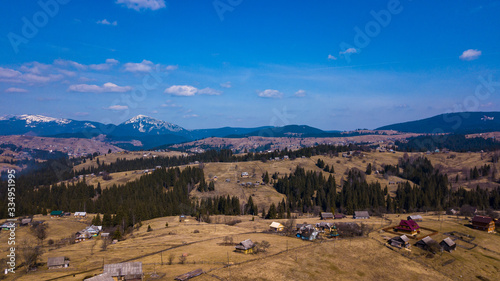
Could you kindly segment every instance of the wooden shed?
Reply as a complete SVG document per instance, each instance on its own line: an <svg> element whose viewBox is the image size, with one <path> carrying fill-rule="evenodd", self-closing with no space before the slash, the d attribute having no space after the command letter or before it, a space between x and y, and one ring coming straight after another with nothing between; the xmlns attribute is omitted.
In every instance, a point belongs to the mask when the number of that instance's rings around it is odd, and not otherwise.
<svg viewBox="0 0 500 281"><path fill-rule="evenodd" d="M369 219L370 217L369 213L367 212L369 211L355 211L353 218L356 219Z"/></svg>
<svg viewBox="0 0 500 281"><path fill-rule="evenodd" d="M425 250L431 252L435 254L437 251L441 250L441 246L434 240L431 237L427 236L420 240L416 243L416 246Z"/></svg>
<svg viewBox="0 0 500 281"><path fill-rule="evenodd" d="M50 216L53 217L62 217L64 214L64 212L62 211L51 211Z"/></svg>
<svg viewBox="0 0 500 281"><path fill-rule="evenodd" d="M142 262L124 262L126 263L108 264L104 265L103 273L109 274L115 280L138 281L143 281L143 275Z"/></svg>
<svg viewBox="0 0 500 281"><path fill-rule="evenodd" d="M446 251L450 252L450 253L454 250L456 250L456 243L450 238L448 237L446 238L440 242L440 246Z"/></svg>
<svg viewBox="0 0 500 281"><path fill-rule="evenodd" d="M329 220L329 219L333 220L334 218L334 217L333 213L329 212L321 212L321 216L320 214L322 220Z"/></svg>
<svg viewBox="0 0 500 281"><path fill-rule="evenodd" d="M59 256L61 257L49 257L47 261L48 270L49 269L65 268L68 267L70 262L69 259L63 256Z"/></svg>
<svg viewBox="0 0 500 281"><path fill-rule="evenodd" d="M399 248L409 248L411 247L410 243L410 239L405 235L401 235L403 236L398 236L391 238L388 242L391 246Z"/></svg>

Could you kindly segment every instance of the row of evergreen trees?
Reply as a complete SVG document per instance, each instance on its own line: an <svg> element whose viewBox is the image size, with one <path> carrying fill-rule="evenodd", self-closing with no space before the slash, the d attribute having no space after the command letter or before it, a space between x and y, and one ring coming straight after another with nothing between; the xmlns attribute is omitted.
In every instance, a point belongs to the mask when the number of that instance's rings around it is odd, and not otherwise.
<svg viewBox="0 0 500 281"><path fill-rule="evenodd" d="M453 189L449 183L447 175L441 173L431 165L430 161L424 157L401 159L397 165L384 167L386 171L408 180L399 184L394 197L390 197L387 187L382 187L379 182L368 183L363 172L355 168L348 171L346 178L341 181L340 191L338 190L333 175L326 178L320 172L306 171L298 166L293 173L277 180L274 185L275 190L287 196L285 211L313 212L337 210L351 214L356 210L370 210L378 212L399 212L423 210L441 210L467 204L482 209L500 209L500 188L495 188L489 191L478 187L472 190L466 190L462 188Z"/></svg>

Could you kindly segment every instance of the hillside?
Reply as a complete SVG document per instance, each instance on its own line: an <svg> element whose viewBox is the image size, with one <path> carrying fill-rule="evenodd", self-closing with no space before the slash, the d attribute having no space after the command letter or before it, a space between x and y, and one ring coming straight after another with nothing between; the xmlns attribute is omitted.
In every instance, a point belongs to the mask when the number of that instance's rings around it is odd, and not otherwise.
<svg viewBox="0 0 500 281"><path fill-rule="evenodd" d="M485 132L500 131L500 112L462 112L460 113L452 113L442 114L428 118L419 120L388 125L377 128L377 130L394 130L403 132L424 133L478 133Z"/></svg>

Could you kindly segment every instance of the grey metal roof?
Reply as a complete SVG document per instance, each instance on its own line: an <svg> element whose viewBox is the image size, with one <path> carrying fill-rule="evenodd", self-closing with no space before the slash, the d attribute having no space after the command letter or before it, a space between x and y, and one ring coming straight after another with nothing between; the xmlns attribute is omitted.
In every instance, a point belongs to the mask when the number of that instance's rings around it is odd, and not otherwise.
<svg viewBox="0 0 500 281"><path fill-rule="evenodd" d="M242 241L239 245L235 246L236 249L247 250L252 248L256 245L249 239Z"/></svg>
<svg viewBox="0 0 500 281"><path fill-rule="evenodd" d="M143 273L142 266L142 262L125 262L127 263L108 264L104 265L103 273L107 273L114 277L118 276L135 275L142 275Z"/></svg>
<svg viewBox="0 0 500 281"><path fill-rule="evenodd" d="M108 273L104 273L90 278L84 279L84 281L114 281L114 279Z"/></svg>
<svg viewBox="0 0 500 281"><path fill-rule="evenodd" d="M446 238L442 241L442 242L446 243L449 247L453 247L451 246L455 245L455 242L451 239L448 237Z"/></svg>
<svg viewBox="0 0 500 281"><path fill-rule="evenodd" d="M409 216L412 220L422 220L423 219L421 215L413 215Z"/></svg>
<svg viewBox="0 0 500 281"><path fill-rule="evenodd" d="M61 257L49 257L47 261L47 263L48 267L57 266L64 266L65 264L65 257L63 256L59 256Z"/></svg>
<svg viewBox="0 0 500 281"><path fill-rule="evenodd" d="M332 218L334 217L333 213L329 212L322 212L321 215L321 217L326 218L324 217Z"/></svg>
<svg viewBox="0 0 500 281"><path fill-rule="evenodd" d="M355 211L355 217L369 217L369 215L368 211Z"/></svg>
<svg viewBox="0 0 500 281"><path fill-rule="evenodd" d="M437 242L430 237L428 236L425 237L418 242L423 243L429 245L435 243L437 244Z"/></svg>
<svg viewBox="0 0 500 281"><path fill-rule="evenodd" d="M408 237L406 235L402 235L401 237L400 235L400 239L405 242L409 242L410 241Z"/></svg>

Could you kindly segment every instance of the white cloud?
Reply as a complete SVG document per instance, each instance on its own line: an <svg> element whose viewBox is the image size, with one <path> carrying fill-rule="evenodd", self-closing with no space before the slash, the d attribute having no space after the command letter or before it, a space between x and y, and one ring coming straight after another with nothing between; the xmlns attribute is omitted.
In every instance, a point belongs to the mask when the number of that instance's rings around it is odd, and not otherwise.
<svg viewBox="0 0 500 281"><path fill-rule="evenodd" d="M61 80L64 76L60 74L52 74L45 76L28 73L29 74L23 74L23 76L22 77L25 82L32 83L43 83L50 82L54 81Z"/></svg>
<svg viewBox="0 0 500 281"><path fill-rule="evenodd" d="M176 65L169 65L164 68L168 71L170 71L177 70L178 68L178 66Z"/></svg>
<svg viewBox="0 0 500 281"><path fill-rule="evenodd" d="M171 100L167 100L164 104L161 105L161 107L170 107L174 108L177 107L179 108L183 106L172 103L172 101Z"/></svg>
<svg viewBox="0 0 500 281"><path fill-rule="evenodd" d="M87 66L70 60L56 59L54 62L54 64L61 66L70 66L80 70L84 70L88 67Z"/></svg>
<svg viewBox="0 0 500 281"><path fill-rule="evenodd" d="M125 63L124 68L125 66L125 71L134 72L148 72L152 70L153 62L146 60L141 61L143 62L137 63Z"/></svg>
<svg viewBox="0 0 500 281"><path fill-rule="evenodd" d="M29 92L25 89L12 87L7 89L6 88L5 92L10 93L24 93Z"/></svg>
<svg viewBox="0 0 500 281"><path fill-rule="evenodd" d="M110 25L117 26L117 21L110 22L106 19L102 19L104 20L99 20L95 23L105 25Z"/></svg>
<svg viewBox="0 0 500 281"><path fill-rule="evenodd" d="M128 106L124 105L112 105L114 106L110 106L104 109L106 109L118 111L127 110L128 108Z"/></svg>
<svg viewBox="0 0 500 281"><path fill-rule="evenodd" d="M24 63L19 69L24 72L29 72L31 73L41 75L43 71L44 72L50 69L51 67L51 65L40 63L35 61L35 62Z"/></svg>
<svg viewBox="0 0 500 281"><path fill-rule="evenodd" d="M349 48L344 51L339 52L339 54L343 55L344 54L354 54L358 52L357 49L353 48Z"/></svg>
<svg viewBox="0 0 500 281"><path fill-rule="evenodd" d="M17 78L23 75L22 74L22 73L18 71L12 69L0 67L0 78Z"/></svg>
<svg viewBox="0 0 500 281"><path fill-rule="evenodd" d="M200 117L196 114L187 114L189 115L184 115L183 118L195 118Z"/></svg>
<svg viewBox="0 0 500 281"><path fill-rule="evenodd" d="M299 97L305 97L306 95L306 91L301 89L299 90L296 92L295 92L294 96Z"/></svg>
<svg viewBox="0 0 500 281"><path fill-rule="evenodd" d="M460 57L459 57L461 60L470 61L474 60L480 57L482 53L480 50L474 49L469 49L465 51L464 51Z"/></svg>
<svg viewBox="0 0 500 281"><path fill-rule="evenodd" d="M259 92L258 95L259 97L272 98L281 98L283 97L283 93L282 93L277 90L270 89L266 89L266 90Z"/></svg>
<svg viewBox="0 0 500 281"><path fill-rule="evenodd" d="M202 89L198 90L198 94L215 95L221 95L222 92L221 91L210 88L207 87L207 88Z"/></svg>
<svg viewBox="0 0 500 281"><path fill-rule="evenodd" d="M334 56L330 54L328 56L328 60L336 60L338 59Z"/></svg>
<svg viewBox="0 0 500 281"><path fill-rule="evenodd" d="M164 0L117 0L116 3L125 5L128 8L133 9L137 11L150 9L151 10L156 10L161 9L166 7Z"/></svg>
<svg viewBox="0 0 500 281"><path fill-rule="evenodd" d="M226 88L231 88L232 86L230 81L223 83L220 84L221 87Z"/></svg>
<svg viewBox="0 0 500 281"><path fill-rule="evenodd" d="M195 87L187 85L174 85L170 87L166 89L165 89L164 93L167 93L172 95L181 96L194 96L198 91L199 90Z"/></svg>
<svg viewBox="0 0 500 281"><path fill-rule="evenodd" d="M94 70L108 70L115 65L119 64L119 61L115 59L106 59L105 63L99 64L93 64L89 65L90 68Z"/></svg>
<svg viewBox="0 0 500 281"><path fill-rule="evenodd" d="M132 90L132 87L128 86L119 86L113 83L108 82L108 83L103 84L103 86L84 84L80 84L70 85L68 89L69 91L78 92L102 93L107 92L126 92Z"/></svg>

